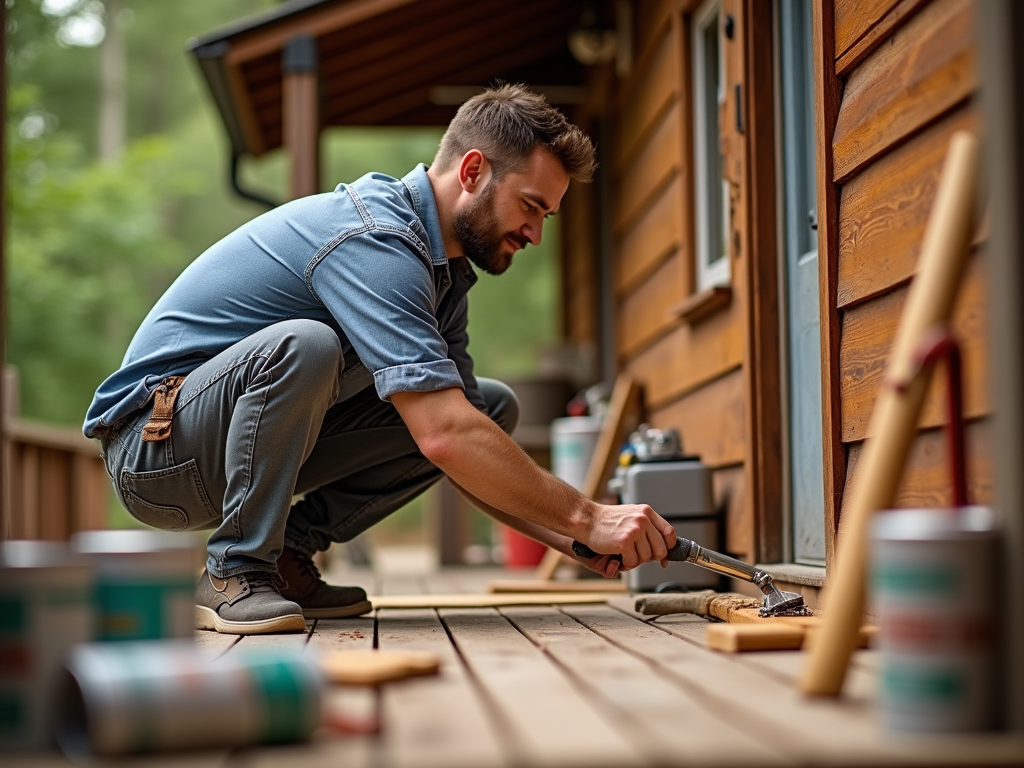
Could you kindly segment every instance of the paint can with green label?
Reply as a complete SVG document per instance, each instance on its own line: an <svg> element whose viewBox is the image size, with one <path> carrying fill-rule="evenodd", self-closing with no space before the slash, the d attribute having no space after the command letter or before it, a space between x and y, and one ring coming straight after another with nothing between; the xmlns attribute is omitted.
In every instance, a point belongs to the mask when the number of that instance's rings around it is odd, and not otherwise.
<svg viewBox="0 0 1024 768"><path fill-rule="evenodd" d="M202 558L198 541L190 535L146 530L83 531L72 537L72 547L87 558L94 568L96 585L97 639L111 641L186 638L193 637L195 590Z"/></svg>
<svg viewBox="0 0 1024 768"><path fill-rule="evenodd" d="M881 658L880 712L884 726L893 731L957 732L986 730L996 726L997 683L995 676L998 542L989 507L970 506L957 508L892 510L879 513L873 524L872 561L873 612L879 627L878 644Z"/></svg>
<svg viewBox="0 0 1024 768"><path fill-rule="evenodd" d="M59 745L71 758L151 752L190 748L223 748L306 740L320 722L323 681L315 662L298 651L262 649L233 651L218 657L185 641L143 641L123 643L94 643L75 647L68 662L57 730Z"/></svg>
<svg viewBox="0 0 1024 768"><path fill-rule="evenodd" d="M66 545L53 542L27 541L8 541L0 544L0 750L45 748L53 743L53 712L59 676L73 645L92 640L93 621L91 571L87 563L75 559Z"/></svg>

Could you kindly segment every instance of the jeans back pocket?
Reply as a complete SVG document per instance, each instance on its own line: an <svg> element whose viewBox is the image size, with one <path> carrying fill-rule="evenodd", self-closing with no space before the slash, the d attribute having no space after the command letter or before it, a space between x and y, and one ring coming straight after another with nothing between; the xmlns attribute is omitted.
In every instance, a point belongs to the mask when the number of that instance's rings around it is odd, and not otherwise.
<svg viewBox="0 0 1024 768"><path fill-rule="evenodd" d="M184 463L153 471L135 472L125 469L121 471L118 490L122 501L130 513L142 523L162 530L183 531L210 527L219 522L220 516L211 503L203 485L196 460L191 459Z"/></svg>

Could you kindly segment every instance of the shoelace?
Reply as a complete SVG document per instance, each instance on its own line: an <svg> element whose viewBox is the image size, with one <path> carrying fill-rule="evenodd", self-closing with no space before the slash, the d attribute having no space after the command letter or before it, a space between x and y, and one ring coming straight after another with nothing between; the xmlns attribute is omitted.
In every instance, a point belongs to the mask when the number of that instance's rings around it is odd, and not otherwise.
<svg viewBox="0 0 1024 768"><path fill-rule="evenodd" d="M256 572L245 574L240 574L239 579L248 583L252 593L265 592L280 592L280 589L284 582L277 573Z"/></svg>
<svg viewBox="0 0 1024 768"><path fill-rule="evenodd" d="M297 553L298 555L296 559L300 569L304 575L308 575L317 580L321 580L321 575L311 556L306 555L301 553Z"/></svg>

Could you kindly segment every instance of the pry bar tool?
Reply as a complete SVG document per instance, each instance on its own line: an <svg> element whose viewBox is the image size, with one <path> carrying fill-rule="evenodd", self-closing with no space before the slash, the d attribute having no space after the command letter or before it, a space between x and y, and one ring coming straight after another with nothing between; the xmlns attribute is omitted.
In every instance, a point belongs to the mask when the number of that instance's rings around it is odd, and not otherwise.
<svg viewBox="0 0 1024 768"><path fill-rule="evenodd" d="M707 569L755 584L764 595L764 601L758 613L762 617L795 616L811 616L811 612L807 607L802 596L794 592L782 591L774 586L772 577L765 571L752 567L746 563L700 546L694 541L677 536L677 542L668 552L667 559L671 561L688 562ZM586 545L575 540L572 545L573 553L582 558L591 558L599 555ZM610 556L621 562L621 555Z"/></svg>

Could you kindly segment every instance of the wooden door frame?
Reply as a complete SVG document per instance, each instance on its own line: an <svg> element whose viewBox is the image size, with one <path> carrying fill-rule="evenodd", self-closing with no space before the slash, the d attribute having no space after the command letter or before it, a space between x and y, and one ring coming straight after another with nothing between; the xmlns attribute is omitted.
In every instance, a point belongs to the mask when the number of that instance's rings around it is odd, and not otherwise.
<svg viewBox="0 0 1024 768"><path fill-rule="evenodd" d="M840 384L839 371L841 322L838 310L838 187L834 182L832 140L835 130L841 100L842 84L837 76L834 57L835 43L835 17L834 0L812 0L816 171L817 185L819 276L819 301L822 367L822 432L824 487L825 548L827 572L832 567L847 466L846 450L841 441Z"/></svg>
<svg viewBox="0 0 1024 768"><path fill-rule="evenodd" d="M776 196L777 152L776 148L772 3L762 0L744 0L745 62L744 80L748 161L746 178L748 210L746 277L748 297L746 359L746 381L750 450L746 465L747 485L753 510L755 556L758 562L781 562L784 555L782 421L778 251L777 236L778 215Z"/></svg>

